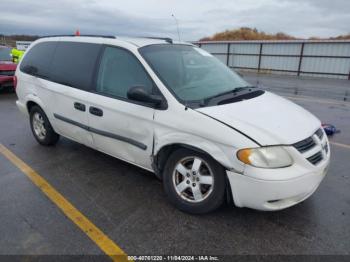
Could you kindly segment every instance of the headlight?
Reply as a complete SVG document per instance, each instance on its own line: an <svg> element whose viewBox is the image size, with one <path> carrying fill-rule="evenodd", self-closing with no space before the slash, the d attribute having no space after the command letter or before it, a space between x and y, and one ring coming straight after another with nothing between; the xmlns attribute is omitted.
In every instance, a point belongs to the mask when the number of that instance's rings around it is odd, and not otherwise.
<svg viewBox="0 0 350 262"><path fill-rule="evenodd" d="M279 146L268 146L270 147L252 148L242 149L237 152L237 156L239 160L246 164L257 167L262 168L279 168L291 166L293 164L293 160L287 151L283 147Z"/></svg>

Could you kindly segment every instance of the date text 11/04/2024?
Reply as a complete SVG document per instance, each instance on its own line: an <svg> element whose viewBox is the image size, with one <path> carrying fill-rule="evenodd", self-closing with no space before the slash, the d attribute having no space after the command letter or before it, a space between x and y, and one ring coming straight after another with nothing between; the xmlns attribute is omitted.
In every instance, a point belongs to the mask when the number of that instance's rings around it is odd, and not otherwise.
<svg viewBox="0 0 350 262"><path fill-rule="evenodd" d="M216 256L205 255L189 256L182 256L171 255L167 256L129 256L127 257L129 261L219 261L219 258Z"/></svg>

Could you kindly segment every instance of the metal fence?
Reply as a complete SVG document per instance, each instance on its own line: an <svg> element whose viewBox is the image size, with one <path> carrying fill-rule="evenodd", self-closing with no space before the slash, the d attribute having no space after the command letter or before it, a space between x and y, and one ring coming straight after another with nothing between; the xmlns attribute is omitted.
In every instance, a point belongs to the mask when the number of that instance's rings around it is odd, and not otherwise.
<svg viewBox="0 0 350 262"><path fill-rule="evenodd" d="M234 69L258 72L266 73L285 74L302 76L330 77L350 80L350 41L293 41L219 41L197 42L195 44L214 55L229 67Z"/></svg>

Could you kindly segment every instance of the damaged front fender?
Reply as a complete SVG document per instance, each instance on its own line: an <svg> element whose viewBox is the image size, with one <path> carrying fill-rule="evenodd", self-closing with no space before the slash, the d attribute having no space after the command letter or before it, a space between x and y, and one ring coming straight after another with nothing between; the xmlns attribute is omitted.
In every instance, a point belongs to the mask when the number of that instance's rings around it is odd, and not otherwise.
<svg viewBox="0 0 350 262"><path fill-rule="evenodd" d="M155 136L154 151L154 160L159 161L159 153L163 151L163 153L165 148L176 149L180 147L185 147L208 154L228 170L237 170L237 168L243 170L243 165L237 162L235 165L235 149L231 147L223 145L219 145L215 143L194 135L181 133L170 133L168 134L159 136L157 135ZM233 156L230 160L229 156ZM170 152L166 152L167 155ZM160 161L164 162L164 159Z"/></svg>

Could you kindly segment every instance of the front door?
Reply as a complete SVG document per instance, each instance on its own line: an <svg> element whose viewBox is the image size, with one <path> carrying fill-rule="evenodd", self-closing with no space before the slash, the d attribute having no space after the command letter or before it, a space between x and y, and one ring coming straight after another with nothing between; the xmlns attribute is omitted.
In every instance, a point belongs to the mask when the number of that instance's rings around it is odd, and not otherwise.
<svg viewBox="0 0 350 262"><path fill-rule="evenodd" d="M95 87L96 94L94 100L90 102L88 122L91 128L90 130L92 134L95 147L101 151L124 160L134 163L148 169L152 169L151 164L151 158L153 142L153 118L155 110L154 108L131 101L127 98L127 92L130 87L137 86L143 86L152 91L155 87L153 82L137 58L129 51L122 48L106 46L103 52L96 78Z"/></svg>

